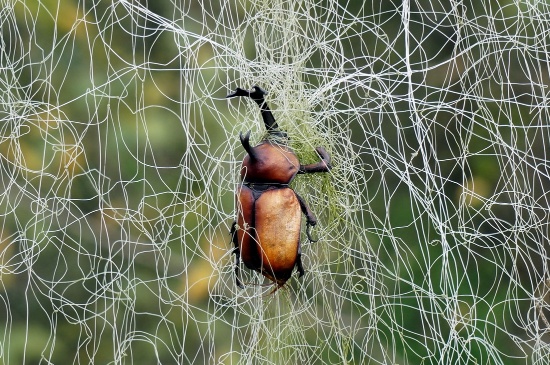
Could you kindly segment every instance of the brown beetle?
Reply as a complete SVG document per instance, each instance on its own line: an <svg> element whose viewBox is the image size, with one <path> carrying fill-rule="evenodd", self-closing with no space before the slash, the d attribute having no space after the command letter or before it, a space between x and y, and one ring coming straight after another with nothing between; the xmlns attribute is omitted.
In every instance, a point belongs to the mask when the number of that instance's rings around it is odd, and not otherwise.
<svg viewBox="0 0 550 365"><path fill-rule="evenodd" d="M258 86L254 86L250 91L238 88L226 98L245 96L254 100L258 104L269 136L253 148L249 143L250 131L246 135L240 134L240 140L247 154L244 158L240 172L242 183L236 192L237 220L232 224L231 232L236 258L235 272L237 285L243 289L239 276L239 267L241 259L248 268L261 273L277 285L274 291L283 286L291 276L293 270L296 266L300 277L304 274L301 258L300 236L301 212L305 214L307 227L306 232L308 239L313 242L309 229L317 223L316 218L305 202L289 185L293 178L298 174L318 172L328 172L331 168L329 155L323 147L317 147L316 151L321 158L320 162L301 166L296 154L287 146L288 139L287 134L280 130L264 98L267 93Z"/></svg>

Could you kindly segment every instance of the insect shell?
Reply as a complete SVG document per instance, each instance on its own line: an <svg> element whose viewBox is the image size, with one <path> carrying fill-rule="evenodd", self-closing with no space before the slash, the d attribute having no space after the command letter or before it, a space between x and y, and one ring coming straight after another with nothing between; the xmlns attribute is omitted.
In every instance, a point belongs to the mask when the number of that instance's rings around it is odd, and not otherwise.
<svg viewBox="0 0 550 365"><path fill-rule="evenodd" d="M324 148L317 146L316 150L321 159L317 164L301 165L296 155L286 144L288 140L286 133L280 130L264 98L267 93L257 86L255 86L249 91L238 88L227 98L243 96L253 99L259 106L269 137L253 147L249 143L250 133L240 135L240 141L247 154L243 160L240 175L242 182L236 192L237 217L231 228L231 233L236 259L235 273L237 286L244 288L239 276L240 260L244 262L245 266L260 273L276 284L275 291L284 285L296 267L300 278L304 273L301 258L300 232L302 212L306 217L306 233L309 240L314 242L308 230L318 222L306 202L288 185L297 174L321 172L328 172L331 168L329 155Z"/></svg>

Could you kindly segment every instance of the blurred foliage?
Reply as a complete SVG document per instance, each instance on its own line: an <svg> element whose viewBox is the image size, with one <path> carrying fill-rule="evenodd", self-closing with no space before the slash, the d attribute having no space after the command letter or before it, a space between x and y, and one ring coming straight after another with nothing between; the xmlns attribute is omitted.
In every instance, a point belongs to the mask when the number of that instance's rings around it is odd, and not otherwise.
<svg viewBox="0 0 550 365"><path fill-rule="evenodd" d="M232 323L243 338L249 338L245 323L233 323L231 308L217 319L208 312L213 264L228 258L229 242L226 229L233 210L233 196L229 192L236 163L227 152L228 138L234 147L239 126L222 100L229 87L220 74L231 75L231 69L219 69L212 44L201 38L165 31L151 18L157 13L190 34L205 35L216 32L217 16L225 1L183 2L177 7L167 1L116 2L87 0L4 1L0 27L2 32L0 107L0 181L7 194L1 199L0 274L0 357L12 364L125 363L140 364L163 363L215 363L208 350L215 346L228 356L226 363L239 362L228 331L220 328L209 334L217 321ZM340 5L351 14L374 15L372 29L361 29L358 23L340 31L342 68L369 68L371 96L353 91L339 95L335 105L343 110L370 103L375 93L396 98L390 105L372 105L373 112L365 115L347 132L362 165L372 166L374 175L360 199L371 211L357 213L367 226L378 227L383 220L393 227L392 236L372 232L373 251L403 280L381 274L379 291L400 304L387 311L382 302L371 304L387 343L375 348L395 346L399 363L418 364L441 349L429 347L456 330L474 358L450 352L444 362L485 363L487 353L463 324L475 318L494 318L503 328L480 322L475 329L491 335L508 356L523 356L509 335L525 336L517 318L505 318L508 290L506 273L514 272L526 288L534 285L531 276L540 274L528 263L513 262L500 250L483 250L488 241L470 238L478 256L467 262L442 263L442 233L428 223L424 207L410 204L412 194L398 174L380 169L379 155L365 153L365 146L377 146L380 138L412 158L410 167L398 166L398 170L416 169L412 184L422 188L433 170L447 179L435 183L444 193L444 201L429 202L435 205L471 206L449 218L453 227L476 226L499 245L518 213L507 205L510 199L503 193L500 207L483 207L485 199L504 187L508 167L483 121L490 120L503 145L547 161L546 136L535 128L515 128L533 123L533 95L548 82L547 53L532 53L526 47L537 42L539 19L529 17L529 4L500 1L485 2L465 1L458 10L445 3L424 0L411 3L409 45L404 42L401 1L360 2L342 1ZM429 321L445 310L445 301L434 298L421 304L413 293L431 277L429 290L447 294L443 272L450 269L457 279L456 295L466 298L458 304L463 322L438 324L447 333L432 333ZM505 54L496 52L486 57L481 34L461 34L460 23L475 19L498 34L509 34L510 43L520 38L526 43ZM350 345L349 354L325 353L319 363L343 363L343 358L362 359L366 350ZM256 345L261 349L300 343L294 332L275 345L266 337ZM312 69L334 63L320 51L303 64ZM330 29L330 1L320 1L315 11ZM243 52L253 60L262 49L254 45L252 26ZM546 179L532 192L543 205L550 186ZM430 67L411 76L417 87L411 91L406 72L409 65ZM452 11L465 17L454 22L425 14ZM504 102L478 103L463 96L471 92ZM236 3L235 23L254 1ZM335 132L346 117L342 112L329 122ZM423 142L434 155L414 157ZM314 74L302 80L314 89L320 83ZM448 234L448 246L462 249L455 235ZM424 101L412 115L410 98ZM469 56L456 56L458 41ZM283 351L276 360L298 359ZM284 331L286 323L271 323L272 329ZM135 341L126 344L124 331L131 332ZM423 230L426 242L411 242ZM337 274L342 268L336 261L329 270ZM481 68L474 63L478 57L490 65ZM158 276L166 278L167 288L159 287ZM415 336L422 331L427 343L420 343ZM302 140L295 141L298 150L309 145ZM502 271L483 262L500 262ZM471 288L482 303L472 303ZM203 159L206 154L226 163L221 168L214 158ZM417 129L417 121L425 121L426 130ZM498 96L505 81L508 95ZM370 296L355 299L367 306ZM284 63L285 52L272 57ZM299 130L301 126L287 124L288 130ZM94 328L96 333L85 333L82 328ZM533 171L525 171L526 179L533 178ZM471 253L458 254L452 257L471 257ZM314 327L302 336L314 336ZM139 12L138 4L152 13ZM404 265L413 271L398 272ZM307 190L307 178L299 187ZM215 109L205 99L214 99Z"/></svg>

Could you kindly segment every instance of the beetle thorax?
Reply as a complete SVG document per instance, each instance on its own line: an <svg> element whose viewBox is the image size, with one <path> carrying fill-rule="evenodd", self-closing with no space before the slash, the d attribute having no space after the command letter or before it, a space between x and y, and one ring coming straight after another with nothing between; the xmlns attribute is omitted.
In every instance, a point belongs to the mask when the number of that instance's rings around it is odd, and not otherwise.
<svg viewBox="0 0 550 365"><path fill-rule="evenodd" d="M241 170L241 178L243 182L264 183L288 184L298 172L300 164L296 155L288 147L264 141L252 148L251 153L247 154L244 159Z"/></svg>

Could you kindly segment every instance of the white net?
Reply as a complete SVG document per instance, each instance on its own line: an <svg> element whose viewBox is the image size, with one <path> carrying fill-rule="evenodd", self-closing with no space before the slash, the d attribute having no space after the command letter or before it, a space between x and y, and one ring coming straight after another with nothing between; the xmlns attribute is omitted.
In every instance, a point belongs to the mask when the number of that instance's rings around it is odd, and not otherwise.
<svg viewBox="0 0 550 365"><path fill-rule="evenodd" d="M0 363L9 364L337 364L545 364L550 363L549 168L550 5L543 1L413 1L259 0L199 1L1 0L0 5ZM305 277L295 275L274 295L262 276L241 267L246 289L236 288L229 230L235 215L234 197L243 150L237 135L250 130L255 144L265 132L256 104L244 99L223 98L237 87L249 88L256 83L269 91L267 101L303 163L316 163L315 146L324 146L333 157L332 173L297 176L293 185L320 220L311 233L320 240L312 244L301 234Z"/></svg>

